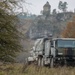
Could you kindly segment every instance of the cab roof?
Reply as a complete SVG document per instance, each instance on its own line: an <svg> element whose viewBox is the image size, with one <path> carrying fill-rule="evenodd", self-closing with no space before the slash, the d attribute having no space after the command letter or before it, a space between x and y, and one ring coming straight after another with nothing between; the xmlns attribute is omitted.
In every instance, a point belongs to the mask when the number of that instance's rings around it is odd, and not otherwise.
<svg viewBox="0 0 75 75"><path fill-rule="evenodd" d="M51 40L75 40L75 38L54 38Z"/></svg>

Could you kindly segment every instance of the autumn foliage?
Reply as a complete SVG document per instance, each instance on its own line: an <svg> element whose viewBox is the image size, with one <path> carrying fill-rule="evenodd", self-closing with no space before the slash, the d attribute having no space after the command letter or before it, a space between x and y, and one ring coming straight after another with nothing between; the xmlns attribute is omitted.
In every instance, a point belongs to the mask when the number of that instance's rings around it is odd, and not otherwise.
<svg viewBox="0 0 75 75"><path fill-rule="evenodd" d="M67 38L75 38L75 19L74 17L73 21L69 22L68 23L66 28L62 33L62 37Z"/></svg>

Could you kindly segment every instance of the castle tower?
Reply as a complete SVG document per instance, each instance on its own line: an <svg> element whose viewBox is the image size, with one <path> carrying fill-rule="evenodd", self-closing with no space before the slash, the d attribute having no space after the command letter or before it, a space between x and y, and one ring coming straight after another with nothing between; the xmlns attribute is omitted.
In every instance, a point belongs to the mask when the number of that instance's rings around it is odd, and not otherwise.
<svg viewBox="0 0 75 75"><path fill-rule="evenodd" d="M45 5L43 7L43 15L47 15L46 16L50 15L51 9L51 7L48 1L47 1Z"/></svg>

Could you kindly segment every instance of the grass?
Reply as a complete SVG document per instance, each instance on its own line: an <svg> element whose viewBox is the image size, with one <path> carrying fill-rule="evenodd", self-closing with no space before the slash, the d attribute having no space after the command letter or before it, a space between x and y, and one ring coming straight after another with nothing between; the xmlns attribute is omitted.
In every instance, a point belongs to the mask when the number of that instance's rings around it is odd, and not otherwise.
<svg viewBox="0 0 75 75"><path fill-rule="evenodd" d="M15 63L16 64L6 64L0 65L0 75L75 75L75 67L62 67L54 68L40 67L33 65L27 66L27 65Z"/></svg>

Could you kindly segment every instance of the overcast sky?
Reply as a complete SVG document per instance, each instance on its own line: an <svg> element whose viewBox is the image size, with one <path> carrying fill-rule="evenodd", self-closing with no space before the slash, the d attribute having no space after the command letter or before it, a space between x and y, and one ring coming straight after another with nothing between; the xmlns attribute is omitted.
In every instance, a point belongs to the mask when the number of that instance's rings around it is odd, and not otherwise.
<svg viewBox="0 0 75 75"><path fill-rule="evenodd" d="M68 11L74 11L75 5L75 0L27 0L25 1L29 4L25 4L23 5L25 12L27 8L27 10L28 12L34 14L39 15L41 10L43 10L43 5L48 1L50 3L51 7L51 12L53 9L57 9L58 12L58 5L59 1L64 1L62 2L66 1L68 3L67 8L68 6Z"/></svg>

